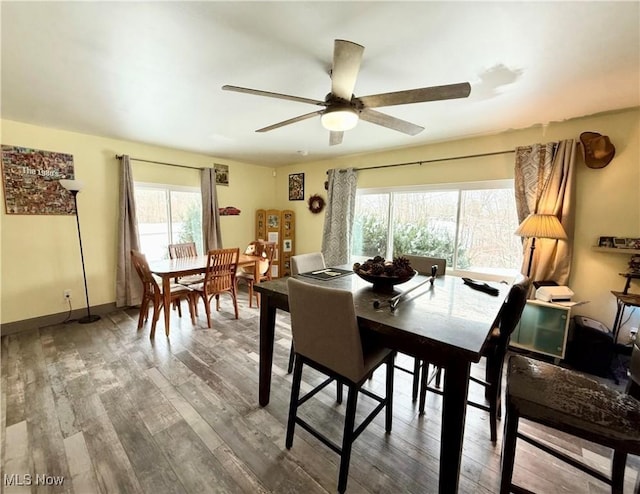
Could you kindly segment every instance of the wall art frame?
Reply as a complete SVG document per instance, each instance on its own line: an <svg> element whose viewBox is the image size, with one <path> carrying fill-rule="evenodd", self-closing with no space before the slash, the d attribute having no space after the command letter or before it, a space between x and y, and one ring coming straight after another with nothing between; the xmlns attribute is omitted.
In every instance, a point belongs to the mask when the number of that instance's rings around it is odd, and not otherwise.
<svg viewBox="0 0 640 494"><path fill-rule="evenodd" d="M64 153L27 148L2 144L2 173L5 201L5 208L6 214L26 215L75 215L75 208L73 198L59 183L59 179L75 179L73 155Z"/></svg>
<svg viewBox="0 0 640 494"><path fill-rule="evenodd" d="M290 201L299 200L304 200L304 173L296 173L294 174L289 174L288 188Z"/></svg>
<svg viewBox="0 0 640 494"><path fill-rule="evenodd" d="M229 166L221 164L214 164L215 180L217 185L229 186Z"/></svg>

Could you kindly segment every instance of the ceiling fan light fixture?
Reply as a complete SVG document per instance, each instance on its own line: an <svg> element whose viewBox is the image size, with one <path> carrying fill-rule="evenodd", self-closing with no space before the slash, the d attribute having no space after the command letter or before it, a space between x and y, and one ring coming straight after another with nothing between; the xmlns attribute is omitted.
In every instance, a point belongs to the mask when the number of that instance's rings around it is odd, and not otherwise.
<svg viewBox="0 0 640 494"><path fill-rule="evenodd" d="M321 122L324 128L330 131L336 131L336 132L349 130L354 128L357 124L359 119L357 112L350 108L338 108L334 109L328 109L321 117Z"/></svg>

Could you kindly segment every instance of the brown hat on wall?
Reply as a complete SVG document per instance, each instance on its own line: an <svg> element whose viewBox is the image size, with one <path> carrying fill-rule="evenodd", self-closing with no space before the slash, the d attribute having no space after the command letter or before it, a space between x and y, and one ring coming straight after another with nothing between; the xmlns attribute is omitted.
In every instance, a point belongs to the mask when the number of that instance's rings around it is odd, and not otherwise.
<svg viewBox="0 0 640 494"><path fill-rule="evenodd" d="M615 155L615 149L608 136L602 136L601 134L593 132L583 132L580 137L584 154L584 160L586 165L590 168L604 168L609 164Z"/></svg>

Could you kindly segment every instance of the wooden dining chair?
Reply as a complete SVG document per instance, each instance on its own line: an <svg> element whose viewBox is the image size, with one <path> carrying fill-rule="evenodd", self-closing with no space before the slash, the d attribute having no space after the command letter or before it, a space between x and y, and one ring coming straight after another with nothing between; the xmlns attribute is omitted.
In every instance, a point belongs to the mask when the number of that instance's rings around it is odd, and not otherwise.
<svg viewBox="0 0 640 494"><path fill-rule="evenodd" d="M501 415L502 378L504 362L511 335L516 328L526 304L527 297L531 284L530 278L522 277L513 284L489 335L481 356L485 358L485 380L470 375L470 381L483 386L485 390L485 403L468 400L467 404L476 408L489 412L490 437L492 442L497 442L497 420ZM427 390L443 395L441 388L429 386L428 372L426 370L422 373L420 404L419 408L420 414L424 413L425 398Z"/></svg>
<svg viewBox="0 0 640 494"><path fill-rule="evenodd" d="M189 257L197 257L198 253L194 242L169 244L168 249L170 259L184 258ZM180 284L189 285L201 283L204 279L204 275L200 274L193 275L189 275L178 278L175 281Z"/></svg>
<svg viewBox="0 0 640 494"><path fill-rule="evenodd" d="M250 243L245 253L261 257L263 259L259 264L259 282L272 280L272 272L271 268L276 249L276 242L255 241ZM240 266L238 270L236 279L238 283L243 280L247 285L249 293L249 307L252 307L253 298L255 295L257 307L261 306L259 293L254 292L255 276L255 267L253 266Z"/></svg>
<svg viewBox="0 0 640 494"><path fill-rule="evenodd" d="M392 426L393 381L395 352L370 341L365 341L361 338L352 295L350 291L309 284L294 278L289 278L287 282L292 331L296 353L285 445L287 449L292 448L295 426L299 425L341 456L338 479L338 492L343 493L346 489L353 442L379 412L385 409L385 431L390 434ZM304 420L298 417L298 408L334 380L348 387L342 443L338 445ZM362 387L372 372L386 363L386 392L384 398ZM302 374L304 364L327 376L326 380L304 395L300 396ZM355 423L357 403L359 392L379 403L356 428Z"/></svg>
<svg viewBox="0 0 640 494"><path fill-rule="evenodd" d="M187 257L194 257L198 256L196 247L195 242L189 242L185 243L168 244L169 255L171 259Z"/></svg>
<svg viewBox="0 0 640 494"><path fill-rule="evenodd" d="M201 297L204 303L208 327L211 328L211 308L210 306L212 298L216 297L216 310L219 311L219 303L220 295L226 293L230 295L234 307L235 319L238 319L238 307L237 302L236 279L237 264L239 256L239 248L226 249L210 250L208 254L207 264L204 281L198 285L189 285L193 290L194 298Z"/></svg>
<svg viewBox="0 0 640 494"><path fill-rule="evenodd" d="M153 304L152 324L150 334L150 338L154 338L156 325L162 309L167 309L163 307L163 289L151 272L145 256L140 252L135 250L131 250L132 263L141 280L143 287L143 291L137 330L141 329L143 325L148 319L149 305ZM192 296L193 290L186 286L178 284L171 284L171 302L177 304L178 315L181 317L180 301L184 299L188 302L192 323L196 324L194 301ZM170 327L165 327L165 335L169 336Z"/></svg>

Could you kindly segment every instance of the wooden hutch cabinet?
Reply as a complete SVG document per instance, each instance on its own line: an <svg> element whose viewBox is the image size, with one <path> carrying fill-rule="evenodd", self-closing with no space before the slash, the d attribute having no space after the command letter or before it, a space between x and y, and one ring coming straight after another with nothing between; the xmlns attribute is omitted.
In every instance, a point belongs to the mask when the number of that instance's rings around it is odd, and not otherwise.
<svg viewBox="0 0 640 494"><path fill-rule="evenodd" d="M291 273L290 260L291 256L295 254L295 213L291 210L260 209L256 211L256 219L255 232L257 240L263 240L276 243L276 251L272 265L272 277L278 277L289 276Z"/></svg>

